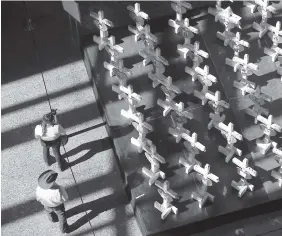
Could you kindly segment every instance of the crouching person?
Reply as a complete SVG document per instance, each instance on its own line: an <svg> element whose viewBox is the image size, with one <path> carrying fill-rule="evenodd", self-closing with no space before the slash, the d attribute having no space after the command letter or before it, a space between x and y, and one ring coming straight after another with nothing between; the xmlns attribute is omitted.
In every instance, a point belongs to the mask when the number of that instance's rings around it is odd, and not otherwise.
<svg viewBox="0 0 282 236"><path fill-rule="evenodd" d="M49 170L44 172L39 176L38 181L38 185L36 191L36 200L40 202L44 207L49 219L53 222L59 221L61 233L69 233L69 226L68 226L65 214L65 209L64 202L68 201L68 196L66 190L55 182L57 178L58 174L52 170Z"/></svg>

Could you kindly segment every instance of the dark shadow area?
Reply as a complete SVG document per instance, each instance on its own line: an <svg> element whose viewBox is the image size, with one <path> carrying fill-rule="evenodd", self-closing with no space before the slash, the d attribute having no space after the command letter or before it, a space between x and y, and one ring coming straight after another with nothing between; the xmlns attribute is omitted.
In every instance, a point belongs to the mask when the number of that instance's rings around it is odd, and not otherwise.
<svg viewBox="0 0 282 236"><path fill-rule="evenodd" d="M28 2L27 5L28 16L31 16L35 25L35 30L33 32L40 60L40 65L36 58L36 51L33 44L31 32L25 30L25 25L27 16L25 11L24 2L6 2L8 1L2 3L2 16L3 22L10 22L3 24L2 45L2 57L6 59L2 61L2 72L1 76L3 84L18 80L41 72L41 70L46 71L80 60L81 56L78 49L78 45L71 40L71 34L69 26L69 19L68 14L62 8L62 3L60 2L48 3L48 7L46 7L47 2ZM10 17L16 13L17 17Z"/></svg>
<svg viewBox="0 0 282 236"><path fill-rule="evenodd" d="M15 206L5 209L1 209L1 224L2 226L9 223L13 222L19 219L24 218L28 216L32 215L39 212L43 210L43 206L39 202L34 199L21 203ZM3 191L2 194L4 194Z"/></svg>
<svg viewBox="0 0 282 236"><path fill-rule="evenodd" d="M123 127L119 126L110 126L110 137L113 139L122 137L127 135L131 133L134 129L135 128L131 125L128 125Z"/></svg>
<svg viewBox="0 0 282 236"><path fill-rule="evenodd" d="M123 198L124 193L117 192L113 194L87 203L83 204L70 209L66 211L66 217L69 218L77 214L87 211L91 210L90 212L86 214L71 225L70 226L70 230L71 232L76 230L93 219L95 217L101 213L109 210L115 208L120 205L124 205L128 203L127 199Z"/></svg>
<svg viewBox="0 0 282 236"><path fill-rule="evenodd" d="M9 107L2 109L1 112L2 115L6 115L6 114L14 112L18 110L25 109L31 106L33 106L43 102L46 102L47 100L46 96L42 96L19 104L13 105ZM68 88L61 90L57 92L49 93L49 99L53 100L54 99L63 96L67 94L76 92L80 90L82 90L89 87L90 85L90 83L88 82L86 83L80 84L75 87Z"/></svg>
<svg viewBox="0 0 282 236"><path fill-rule="evenodd" d="M68 133L68 138L70 138L77 135L84 133L97 128L98 128L103 126L107 123L103 122L102 123L89 127L73 133L69 134Z"/></svg>
<svg viewBox="0 0 282 236"><path fill-rule="evenodd" d="M34 130L36 126L41 123L41 119L32 123L25 125L21 127L9 130L1 133L2 141L1 139L2 150L30 141L34 139ZM64 128L68 128L94 119L99 117L99 113L94 103L88 105L65 112L58 115L60 122Z"/></svg>
<svg viewBox="0 0 282 236"><path fill-rule="evenodd" d="M72 149L62 156L66 157L64 158L68 157L68 158L79 153L83 151L88 150L88 152L79 158L73 161L68 163L68 166L71 167L88 160L88 159L93 158L94 158L95 154L106 150L111 149L111 147L110 138L108 137L101 139L85 143L73 149Z"/></svg>

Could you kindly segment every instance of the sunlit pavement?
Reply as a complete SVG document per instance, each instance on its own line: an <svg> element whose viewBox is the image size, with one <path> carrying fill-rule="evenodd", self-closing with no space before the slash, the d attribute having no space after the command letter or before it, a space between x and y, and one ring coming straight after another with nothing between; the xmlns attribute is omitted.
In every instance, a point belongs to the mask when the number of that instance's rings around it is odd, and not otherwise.
<svg viewBox="0 0 282 236"><path fill-rule="evenodd" d="M67 14L63 11L59 2L44 6L28 3L28 10L34 20L35 25L34 36L41 64L44 69L43 74L51 107L58 110L60 122L70 136L69 141L61 152L70 163L71 167L63 172L59 172L58 182L66 188L71 199L66 205L66 210L69 224L73 231L68 235L93 235L93 230L98 235L141 235L131 208L127 201L120 174L106 130L100 115L84 64L81 58L77 41L70 36L69 21ZM35 126L41 122L42 115L50 111L45 89L30 32L24 30L24 5L20 2L12 2L9 9L2 7L3 21L10 25L2 25L2 108L2 231L2 235L60 235L58 223L50 223L41 206L35 199L35 191L39 174L48 168L43 161L41 145L33 136ZM59 171L55 162L50 168ZM12 7L13 15L6 12Z"/></svg>

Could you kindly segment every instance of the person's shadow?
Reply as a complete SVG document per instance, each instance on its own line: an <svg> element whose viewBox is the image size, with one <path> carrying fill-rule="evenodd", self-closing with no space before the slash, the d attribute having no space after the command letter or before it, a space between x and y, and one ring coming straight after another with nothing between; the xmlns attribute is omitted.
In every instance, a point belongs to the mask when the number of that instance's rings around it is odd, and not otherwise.
<svg viewBox="0 0 282 236"><path fill-rule="evenodd" d="M91 158L96 154L98 153L112 148L111 145L110 138L108 137L105 138L85 143L69 151L65 154L62 156L65 158L70 157L77 154L82 151L87 150L88 150L88 152L79 158L73 161L68 163L68 167L71 167L83 162L86 161Z"/></svg>
<svg viewBox="0 0 282 236"><path fill-rule="evenodd" d="M84 212L89 212L83 216L69 226L70 230L70 232L72 232L76 230L93 219L93 218L97 216L101 213L117 207L117 206L127 204L129 200L125 197L124 193L119 191L110 195L97 199L93 201L76 206L66 211L66 218L71 218L71 217Z"/></svg>

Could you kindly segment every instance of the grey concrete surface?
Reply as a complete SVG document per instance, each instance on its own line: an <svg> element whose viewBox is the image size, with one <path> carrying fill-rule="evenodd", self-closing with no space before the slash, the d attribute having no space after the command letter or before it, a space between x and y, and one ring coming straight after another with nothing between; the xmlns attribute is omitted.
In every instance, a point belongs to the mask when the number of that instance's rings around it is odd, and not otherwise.
<svg viewBox="0 0 282 236"><path fill-rule="evenodd" d="M34 35L41 63L44 69L44 76L48 94L51 99L51 106L58 109L60 123L65 127L70 137L65 149L61 148L61 152L70 163L71 167L64 172L60 172L58 182L66 187L70 199L66 204L66 212L72 232L68 235L93 235L93 230L96 235L141 235L138 227L131 206L127 204L127 199L121 177L107 133L101 118L79 49L77 41L71 39L67 14L61 10L60 3L43 4L28 2L28 10L36 25ZM8 4L4 9L14 11L18 17L11 18L9 14L4 14L4 25L9 23L14 27L5 27L4 32L2 62L2 101L1 105L2 113L2 196L1 200L2 208L2 235L22 235L26 236L39 235L60 235L58 224L49 222L40 204L35 199L35 191L39 174L47 169L42 158L42 148L38 141L33 138L34 127L39 123L44 113L49 112L49 107L46 97L46 93L32 42L31 33L23 29L24 18L22 2ZM50 168L58 171L56 162Z"/></svg>

